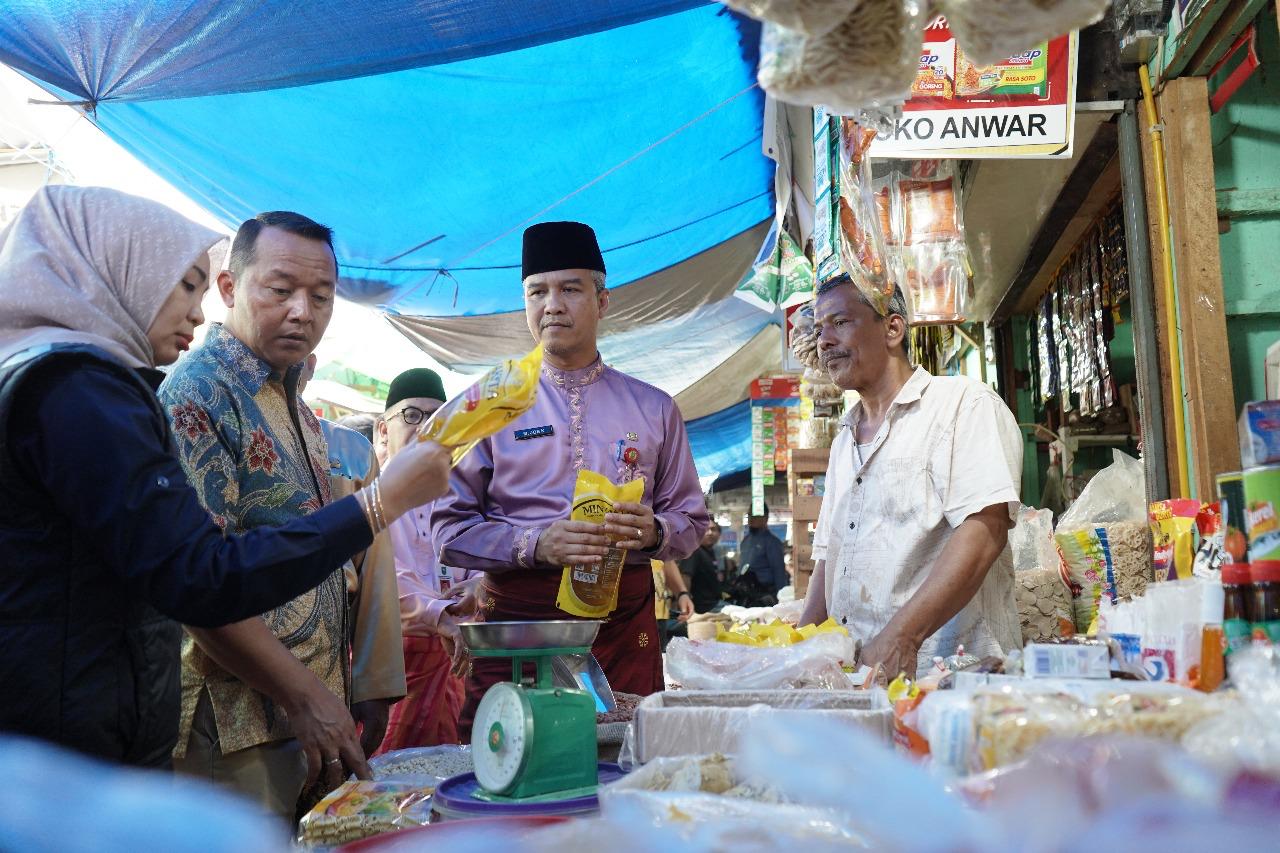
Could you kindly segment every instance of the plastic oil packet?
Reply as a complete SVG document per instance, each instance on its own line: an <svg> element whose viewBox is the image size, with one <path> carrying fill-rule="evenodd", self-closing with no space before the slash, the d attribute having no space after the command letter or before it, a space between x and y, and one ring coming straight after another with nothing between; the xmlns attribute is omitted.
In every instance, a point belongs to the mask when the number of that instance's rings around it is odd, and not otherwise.
<svg viewBox="0 0 1280 853"><path fill-rule="evenodd" d="M419 433L419 439L435 441L452 450L452 462L455 466L479 441L496 433L531 408L535 400L543 356L541 345L519 360L508 360L490 370L462 394L446 402L429 420Z"/></svg>
<svg viewBox="0 0 1280 853"><path fill-rule="evenodd" d="M556 604L558 608L572 615L588 618L602 618L617 608L617 594L627 550L611 546L608 553L597 565L564 565ZM595 472L583 470L578 473L570 521L603 524L605 515L613 510L614 505L621 502L637 502L642 499L644 491L644 478L639 478L618 486L604 476Z"/></svg>

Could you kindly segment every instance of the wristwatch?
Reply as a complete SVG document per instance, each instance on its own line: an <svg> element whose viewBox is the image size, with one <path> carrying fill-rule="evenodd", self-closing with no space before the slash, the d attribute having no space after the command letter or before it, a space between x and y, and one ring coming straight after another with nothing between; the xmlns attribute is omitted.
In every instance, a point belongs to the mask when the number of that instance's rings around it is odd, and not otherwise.
<svg viewBox="0 0 1280 853"><path fill-rule="evenodd" d="M691 594L686 590L678 592L675 597L675 601L679 601L682 596L687 596L691 598Z"/></svg>

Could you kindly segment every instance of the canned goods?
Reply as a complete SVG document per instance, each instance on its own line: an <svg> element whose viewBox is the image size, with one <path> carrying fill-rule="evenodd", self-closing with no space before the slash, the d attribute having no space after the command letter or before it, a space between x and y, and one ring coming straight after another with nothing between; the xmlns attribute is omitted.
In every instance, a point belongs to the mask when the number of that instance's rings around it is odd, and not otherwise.
<svg viewBox="0 0 1280 853"><path fill-rule="evenodd" d="M1242 475L1245 508L1244 517L1250 563L1280 561L1280 465L1246 469Z"/></svg>
<svg viewBox="0 0 1280 853"><path fill-rule="evenodd" d="M1244 497L1243 472L1227 472L1217 476L1216 483L1220 507L1221 521L1224 533L1223 546L1228 555L1228 562L1243 563L1247 562L1247 530L1244 519L1245 501Z"/></svg>

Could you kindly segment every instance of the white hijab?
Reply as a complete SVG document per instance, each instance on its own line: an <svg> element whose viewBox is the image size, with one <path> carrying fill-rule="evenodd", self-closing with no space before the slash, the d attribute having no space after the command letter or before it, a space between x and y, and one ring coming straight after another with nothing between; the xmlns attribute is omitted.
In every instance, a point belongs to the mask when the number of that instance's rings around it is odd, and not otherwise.
<svg viewBox="0 0 1280 853"><path fill-rule="evenodd" d="M154 367L154 354L146 333L175 286L200 256L223 238L217 232L194 223L159 203L106 188L51 186L43 187L0 234L0 365L15 353L43 343L83 343L104 349L132 368Z"/></svg>

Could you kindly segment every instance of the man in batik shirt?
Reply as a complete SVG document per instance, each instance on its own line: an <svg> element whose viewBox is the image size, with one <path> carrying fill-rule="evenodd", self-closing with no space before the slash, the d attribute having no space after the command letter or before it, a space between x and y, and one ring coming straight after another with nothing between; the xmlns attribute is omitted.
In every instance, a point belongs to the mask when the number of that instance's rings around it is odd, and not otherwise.
<svg viewBox="0 0 1280 853"><path fill-rule="evenodd" d="M182 463L205 508L228 533L280 524L330 502L329 459L318 421L296 394L303 363L318 343L332 315L338 273L329 229L295 213L266 213L242 225L233 242L229 268L218 276L218 288L229 310L225 324L213 326L204 344L180 362L161 388L160 395L171 417ZM213 630L187 628L182 657L183 702L175 764L178 769L234 788L286 819L292 819L304 787L323 773L323 783L335 787L349 771L367 777L368 771L347 703L349 683L348 606L344 573L340 568L314 590L263 616Z"/></svg>

